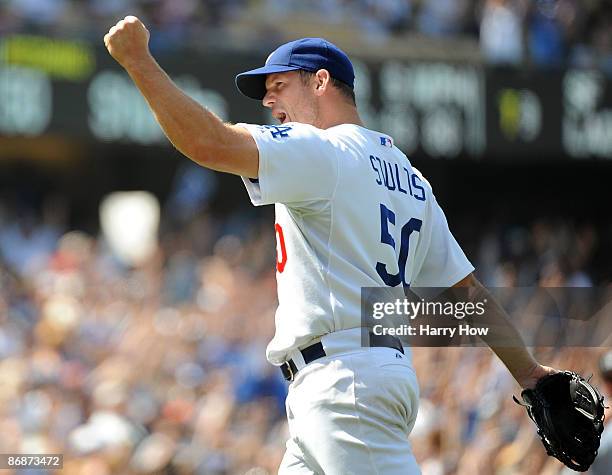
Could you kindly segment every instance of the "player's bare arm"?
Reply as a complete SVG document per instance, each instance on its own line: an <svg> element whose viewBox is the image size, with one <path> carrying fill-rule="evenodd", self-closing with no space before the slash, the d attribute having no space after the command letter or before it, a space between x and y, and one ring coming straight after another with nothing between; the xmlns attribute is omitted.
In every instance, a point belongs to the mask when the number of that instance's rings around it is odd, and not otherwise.
<svg viewBox="0 0 612 475"><path fill-rule="evenodd" d="M522 388L533 388L538 380L545 376L557 372L552 368L539 364L525 346L521 336L509 320L507 314L491 294L478 280L472 273L453 286L469 288L469 299L476 301L487 300L487 317L491 330L487 336L483 338L495 354L499 357ZM495 343L500 341L504 341L503 346Z"/></svg>
<svg viewBox="0 0 612 475"><path fill-rule="evenodd" d="M167 137L178 150L196 163L211 169L253 178L258 177L258 150L252 135L242 127L224 123L216 116L180 90L158 64L150 53L148 45L149 33L144 24L135 16L127 16L110 29L103 39L110 54L127 72L146 100Z"/></svg>

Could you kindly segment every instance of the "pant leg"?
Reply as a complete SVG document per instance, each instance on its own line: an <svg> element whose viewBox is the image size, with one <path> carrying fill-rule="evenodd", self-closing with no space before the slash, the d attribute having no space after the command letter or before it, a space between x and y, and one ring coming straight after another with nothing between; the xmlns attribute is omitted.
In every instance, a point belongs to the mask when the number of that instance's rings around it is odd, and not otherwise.
<svg viewBox="0 0 612 475"><path fill-rule="evenodd" d="M300 448L291 437L286 444L286 450L280 465L278 473L280 475L319 475L309 467L305 460Z"/></svg>
<svg viewBox="0 0 612 475"><path fill-rule="evenodd" d="M412 452L408 437L414 423L418 407L418 386L415 373L407 359L397 352L387 348L367 348L349 354L323 358L312 363L301 371L290 388L287 403L289 424L293 439L300 448L306 464L313 472L328 475L360 474L409 475L421 474Z"/></svg>

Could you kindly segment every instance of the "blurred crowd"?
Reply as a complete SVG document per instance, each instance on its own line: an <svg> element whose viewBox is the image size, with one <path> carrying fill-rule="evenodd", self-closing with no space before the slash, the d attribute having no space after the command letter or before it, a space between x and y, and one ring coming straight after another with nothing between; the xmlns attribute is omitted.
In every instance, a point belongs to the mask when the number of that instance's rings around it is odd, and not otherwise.
<svg viewBox="0 0 612 475"><path fill-rule="evenodd" d="M135 14L142 18L152 31L152 48L165 49L185 44L201 45L231 43L235 29L252 30L253 45L282 41L296 22L306 20L333 27L350 27L366 39L377 42L395 38L406 41L406 48L410 48L410 41L419 35L428 38L453 38L458 36L478 40L484 58L494 64L516 65L525 64L546 68L565 66L598 67L612 73L612 5L605 0L313 0L306 2L298 0L0 0L0 34L21 31L33 31L86 37L98 41L102 33L126 14Z"/></svg>
<svg viewBox="0 0 612 475"><path fill-rule="evenodd" d="M159 249L141 266L126 265L113 252L103 236L69 229L57 202L48 199L36 212L6 197L0 200L0 434L0 453L65 453L64 474L104 475L150 473L219 475L276 473L288 435L284 411L286 384L279 371L265 361L264 349L273 332L275 304L275 239L271 224L241 210L221 220L198 208L183 216L171 209L181 200L174 195L163 208ZM414 360L421 386L421 409L412 438L414 451L426 475L463 474L563 474L561 464L547 457L524 410L512 402L510 395L519 390L505 369L487 348L416 348ZM474 245L473 259L485 283L493 285L543 285L543 278L578 285L602 284L589 271L599 243L594 228L577 228L567 222L554 224L543 220L502 233L492 231ZM588 374L597 372L597 361L604 348L542 349L537 356L551 366L570 368ZM561 265L568 249L574 250L567 265ZM603 383L599 373L593 381Z"/></svg>
<svg viewBox="0 0 612 475"><path fill-rule="evenodd" d="M0 452L64 453L67 459L63 474L174 473L227 474L238 473L272 473L279 464L287 434L283 415L286 387L277 370L265 362L265 347L272 334L276 298L274 272L269 264L273 234L253 229L242 238L220 232L228 223L216 223L207 215L199 216L178 232L165 233L158 252L139 268L131 268L118 260L102 240L78 231L67 232L48 220L15 215L15 209L5 211L0 224L0 381ZM159 472L171 464L173 472Z"/></svg>

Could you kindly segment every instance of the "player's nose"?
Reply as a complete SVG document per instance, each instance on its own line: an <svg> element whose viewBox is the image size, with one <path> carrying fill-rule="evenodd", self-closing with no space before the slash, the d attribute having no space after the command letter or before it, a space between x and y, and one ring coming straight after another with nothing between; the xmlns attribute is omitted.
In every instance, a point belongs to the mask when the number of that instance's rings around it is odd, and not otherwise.
<svg viewBox="0 0 612 475"><path fill-rule="evenodd" d="M262 98L262 103L264 107L268 107L270 108L274 105L275 101L275 96L273 92L269 91L267 91L263 99Z"/></svg>

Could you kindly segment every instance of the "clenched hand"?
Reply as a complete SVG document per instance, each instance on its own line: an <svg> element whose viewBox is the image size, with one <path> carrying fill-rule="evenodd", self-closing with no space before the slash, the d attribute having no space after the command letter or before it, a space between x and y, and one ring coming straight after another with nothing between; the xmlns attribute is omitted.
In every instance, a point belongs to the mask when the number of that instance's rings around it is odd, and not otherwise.
<svg viewBox="0 0 612 475"><path fill-rule="evenodd" d="M150 55L148 47L149 32L142 22L136 16L127 16L122 20L120 20L117 24L110 28L109 32L104 36L104 42L107 49L113 58L126 69L133 63L145 58Z"/></svg>

